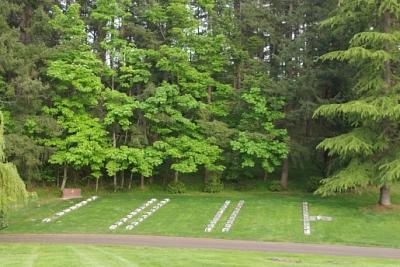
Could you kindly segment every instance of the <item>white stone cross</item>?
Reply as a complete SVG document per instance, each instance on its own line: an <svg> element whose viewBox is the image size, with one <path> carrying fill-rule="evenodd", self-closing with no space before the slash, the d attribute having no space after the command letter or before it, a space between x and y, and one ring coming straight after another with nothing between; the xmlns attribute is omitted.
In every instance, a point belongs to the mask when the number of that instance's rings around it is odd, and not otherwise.
<svg viewBox="0 0 400 267"><path fill-rule="evenodd" d="M302 208L303 214L303 226L304 234L307 235L311 235L311 226L310 222L319 221L332 221L333 219L332 217L326 216L316 215L318 216L310 216L309 213L309 206L308 202L303 202Z"/></svg>

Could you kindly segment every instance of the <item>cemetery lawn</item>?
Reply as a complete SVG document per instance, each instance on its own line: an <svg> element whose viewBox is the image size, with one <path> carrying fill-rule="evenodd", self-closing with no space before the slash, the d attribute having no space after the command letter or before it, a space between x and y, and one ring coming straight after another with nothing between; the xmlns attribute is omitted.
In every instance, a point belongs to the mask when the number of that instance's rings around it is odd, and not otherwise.
<svg viewBox="0 0 400 267"><path fill-rule="evenodd" d="M41 220L81 200L63 201L51 194L47 195L39 191L39 200L15 211L9 221L10 226L0 232L9 233L94 233L158 235L218 238L251 240L317 243L330 243L366 246L400 247L400 207L395 205L390 209L382 209L374 205L378 196L374 193L366 193L362 195L343 195L335 197L322 198L309 194L289 193L253 192L252 193L226 192L214 195L199 193L180 195L163 195L159 193L120 193L99 195L99 199L50 223L42 223ZM114 231L108 230L109 226L152 197L160 200L168 196L171 201L131 231L125 230L125 224ZM303 201L308 201L310 205L310 215L326 215L334 218L333 222L311 222L311 236L304 236L303 231L301 206ZM229 233L221 233L222 226L240 199L245 199L245 203ZM231 204L211 233L204 233L204 229L226 199L232 200ZM400 203L399 190L393 193L393 203Z"/></svg>
<svg viewBox="0 0 400 267"><path fill-rule="evenodd" d="M345 266L360 267L399 266L399 260L376 259L372 258L346 257L321 256L273 253L249 252L236 251L195 249L159 248L112 246L82 245L35 245L10 244L4 245L0 244L0 250L1 266L6 267L22 267L26 266L45 267L49 266L60 267L70 267L91 266L100 267L105 266L109 267L116 266L228 266L267 266L271 267L278 266L290 266L303 267L322 266L326 267L335 266Z"/></svg>

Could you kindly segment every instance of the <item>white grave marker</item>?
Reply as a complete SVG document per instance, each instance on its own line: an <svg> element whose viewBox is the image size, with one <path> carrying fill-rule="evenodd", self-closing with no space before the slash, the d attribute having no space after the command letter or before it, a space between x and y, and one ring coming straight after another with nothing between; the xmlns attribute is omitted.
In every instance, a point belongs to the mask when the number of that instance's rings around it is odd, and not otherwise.
<svg viewBox="0 0 400 267"><path fill-rule="evenodd" d="M125 223L133 217L145 209L152 204L158 200L154 198L153 198L148 201L144 203L138 208L137 208L133 211L132 211L124 217L119 220L110 226L109 225L109 230L114 230Z"/></svg>
<svg viewBox="0 0 400 267"><path fill-rule="evenodd" d="M229 199L228 201L227 199L218 211L210 222L207 226L204 231L207 232L211 232L214 227L220 219L230 203Z"/></svg>
<svg viewBox="0 0 400 267"><path fill-rule="evenodd" d="M310 222L319 221L332 221L333 219L332 217L326 216L316 215L318 216L310 216L309 213L309 206L308 202L303 202L303 226L304 234L307 235L311 235L311 226Z"/></svg>
<svg viewBox="0 0 400 267"><path fill-rule="evenodd" d="M153 206L151 210L145 213L140 217L136 220L134 221L130 224L126 226L127 231L128 230L131 230L146 219L148 218L159 209L171 201L169 200L171 199L167 198L162 201L161 201L157 204Z"/></svg>
<svg viewBox="0 0 400 267"><path fill-rule="evenodd" d="M229 232L239 213L244 204L244 200L240 200L239 202L230 216L224 226L222 230L222 232Z"/></svg>
<svg viewBox="0 0 400 267"><path fill-rule="evenodd" d="M95 196L93 196L85 200L80 202L72 206L61 211L56 213L50 217L42 219L42 223L48 223L55 220L64 215L74 210L76 210L92 201L96 200L99 197Z"/></svg>

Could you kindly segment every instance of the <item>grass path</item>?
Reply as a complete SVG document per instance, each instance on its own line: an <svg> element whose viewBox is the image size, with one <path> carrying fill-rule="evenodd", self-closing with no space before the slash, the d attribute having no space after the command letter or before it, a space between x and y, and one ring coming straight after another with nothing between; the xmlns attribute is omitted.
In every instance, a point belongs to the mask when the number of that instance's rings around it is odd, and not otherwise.
<svg viewBox="0 0 400 267"><path fill-rule="evenodd" d="M126 266L131 267L141 266L152 267L160 266L165 267L182 267L186 266L197 267L205 266L210 267L259 267L263 266L274 267L290 266L299 267L332 267L341 266L364 267L399 267L400 261L396 260L355 257L338 257L294 254L233 251L205 249L152 248L146 247L140 247L85 245L62 245L14 244L0 244L0 258L2 267L23 267L27 266L25 260L39 254L32 266L37 267L79 267L83 266L90 267L99 267L103 266L112 267Z"/></svg>
<svg viewBox="0 0 400 267"><path fill-rule="evenodd" d="M25 266L29 267L33 267L35 262L39 255L38 251L38 247L33 247L31 251L29 256L26 261Z"/></svg>
<svg viewBox="0 0 400 267"><path fill-rule="evenodd" d="M306 244L298 243L267 242L253 241L231 240L203 238L194 238L155 236L111 235L87 234L18 234L10 235L4 234L0 236L0 243L31 243L35 244L39 243L54 244L80 244L113 245L145 246L158 247L191 248L224 249L246 251L255 251L293 253L305 253L323 255L346 256L357 256L396 259L400 259L400 249L389 248L363 247L336 245ZM98 262L93 262L93 264L103 265L103 263L108 261L110 257L106 257ZM82 255L73 248L74 252L78 254L79 257L83 258L87 255ZM116 260L124 261L120 257ZM102 258L105 255L101 254Z"/></svg>
<svg viewBox="0 0 400 267"><path fill-rule="evenodd" d="M118 255L117 253L113 253L109 251L101 249L102 248L97 246L93 246L90 248L96 252L96 253L100 253L106 255L114 260L114 262L118 262L122 265L120 266L137 266L137 265L123 256Z"/></svg>

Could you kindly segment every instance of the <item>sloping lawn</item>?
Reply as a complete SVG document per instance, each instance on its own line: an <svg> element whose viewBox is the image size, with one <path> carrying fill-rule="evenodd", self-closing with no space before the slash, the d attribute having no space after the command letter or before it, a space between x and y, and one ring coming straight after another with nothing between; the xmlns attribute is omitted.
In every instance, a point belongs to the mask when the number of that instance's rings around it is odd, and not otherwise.
<svg viewBox="0 0 400 267"><path fill-rule="evenodd" d="M27 207L15 211L10 220L10 226L0 232L9 233L109 233L184 236L273 241L286 241L320 243L335 243L359 245L370 245L396 247L400 247L400 208L382 210L370 205L376 201L377 196L373 193L361 195L345 195L323 199L309 194L259 193L239 193L232 192L214 195L206 194L168 195L137 193L121 193L100 195L99 199L50 223L41 223L42 219L49 216L81 200L63 201L53 197L43 198ZM160 200L166 197L171 198L170 202L129 232L125 228L126 223L113 232L108 229L110 225L153 197ZM311 222L312 236L304 236L303 231L301 206L303 201L310 202L310 215L326 215L335 218L332 222ZM204 228L213 217L224 201L228 199L232 201L230 205L219 222L211 233L205 233ZM245 203L229 233L220 232L223 225L240 199L245 199ZM399 195L394 194L393 201L399 203Z"/></svg>

